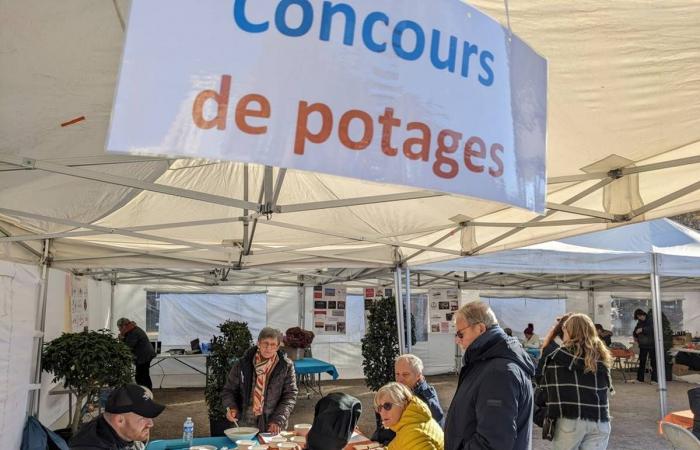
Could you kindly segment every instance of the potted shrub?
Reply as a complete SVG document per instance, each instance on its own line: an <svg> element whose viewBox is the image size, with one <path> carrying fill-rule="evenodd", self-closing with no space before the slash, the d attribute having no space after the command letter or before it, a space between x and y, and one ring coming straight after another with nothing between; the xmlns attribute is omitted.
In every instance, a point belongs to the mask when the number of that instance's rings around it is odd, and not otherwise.
<svg viewBox="0 0 700 450"><path fill-rule="evenodd" d="M87 400L97 398L102 387L117 387L131 382L133 374L132 364L133 356L128 346L116 339L109 330L99 330L97 331L85 331L78 333L64 333L59 337L45 344L42 353L42 366L44 370L54 375L53 382L63 380L66 388L72 390L78 398L73 416L70 420L70 426L73 434L77 431L80 421L81 405Z"/></svg>
<svg viewBox="0 0 700 450"><path fill-rule="evenodd" d="M367 327L365 335L362 339L363 370L367 387L372 391L376 391L385 384L394 380L394 363L399 354L396 317L395 297L384 297L372 302L367 320ZM415 321L413 315L411 315L412 344L416 344Z"/></svg>
<svg viewBox="0 0 700 450"><path fill-rule="evenodd" d="M247 323L228 320L218 326L221 334L212 338L210 345L210 353L208 359L209 370L205 390L205 397L208 409L211 436L224 436L224 430L232 426L225 417L226 412L221 401L221 394L231 368L234 362L241 357L254 343Z"/></svg>
<svg viewBox="0 0 700 450"><path fill-rule="evenodd" d="M290 359L294 360L301 359L305 356L305 350L311 347L311 345L315 336L312 331L305 330L299 327L293 327L286 330L283 340L286 351Z"/></svg>

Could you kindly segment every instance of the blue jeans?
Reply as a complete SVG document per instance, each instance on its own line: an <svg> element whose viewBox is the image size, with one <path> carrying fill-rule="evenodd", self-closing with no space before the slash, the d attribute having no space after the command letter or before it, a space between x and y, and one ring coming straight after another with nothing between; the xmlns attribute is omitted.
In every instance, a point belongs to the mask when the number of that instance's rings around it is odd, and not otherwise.
<svg viewBox="0 0 700 450"><path fill-rule="evenodd" d="M606 450L611 430L610 422L598 422L579 419L575 419L559 418L556 423L553 444L554 450Z"/></svg>

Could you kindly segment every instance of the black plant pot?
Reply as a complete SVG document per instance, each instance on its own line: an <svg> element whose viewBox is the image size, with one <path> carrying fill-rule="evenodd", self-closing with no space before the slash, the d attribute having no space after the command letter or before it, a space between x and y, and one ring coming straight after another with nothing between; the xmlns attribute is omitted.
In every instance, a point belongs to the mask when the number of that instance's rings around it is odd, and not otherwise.
<svg viewBox="0 0 700 450"><path fill-rule="evenodd" d="M224 418L216 417L209 416L210 428L210 434L212 437L217 436L225 436L224 430L225 430L234 426L231 422Z"/></svg>

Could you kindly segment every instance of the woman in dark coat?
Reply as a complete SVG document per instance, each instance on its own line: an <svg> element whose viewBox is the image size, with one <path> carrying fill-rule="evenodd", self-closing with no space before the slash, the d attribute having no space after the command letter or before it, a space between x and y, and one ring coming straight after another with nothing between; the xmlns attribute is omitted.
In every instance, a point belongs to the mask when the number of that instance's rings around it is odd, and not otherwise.
<svg viewBox="0 0 700 450"><path fill-rule="evenodd" d="M287 428L289 417L295 405L298 391L293 363L279 348L281 341L281 332L272 328L266 327L261 330L258 338L257 345L248 350L241 359L234 363L222 392L222 403L227 410L226 419L232 422L236 421L276 434Z"/></svg>

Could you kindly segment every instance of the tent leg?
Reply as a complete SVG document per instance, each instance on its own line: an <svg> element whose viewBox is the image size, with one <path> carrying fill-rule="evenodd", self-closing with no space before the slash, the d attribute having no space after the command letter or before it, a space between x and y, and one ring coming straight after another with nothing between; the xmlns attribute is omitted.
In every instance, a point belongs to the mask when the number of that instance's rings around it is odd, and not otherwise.
<svg viewBox="0 0 700 450"><path fill-rule="evenodd" d="M405 300L406 313L404 317L407 319L405 324L407 340L406 345L407 353L412 353L412 339L413 341L411 322L411 300L410 277L410 270L408 266L406 266L405 269L406 289Z"/></svg>
<svg viewBox="0 0 700 450"><path fill-rule="evenodd" d="M50 263L51 265L50 253L51 239L44 240L44 247L41 262L41 281L37 309L35 332L35 337L36 341L34 351L34 358L31 383L30 384L30 394L27 414L38 418L40 403L42 366L41 365L41 358L44 340L44 335L46 323L46 311L49 273Z"/></svg>
<svg viewBox="0 0 700 450"><path fill-rule="evenodd" d="M107 322L106 328L111 329L109 330L114 330L113 326L114 314L114 302L115 298L116 278L116 272L113 278L110 283L110 305Z"/></svg>
<svg viewBox="0 0 700 450"><path fill-rule="evenodd" d="M655 345L658 387L660 407L660 418L663 420L667 413L667 391L665 363L665 354L663 338L663 329L661 303L660 278L658 274L658 263L656 254L652 252L652 272L650 275L652 299L652 309Z"/></svg>
<svg viewBox="0 0 700 450"><path fill-rule="evenodd" d="M304 278L301 274L298 278L298 284L297 291L298 295L299 315L299 319L298 326L303 329L305 324L305 297Z"/></svg>
<svg viewBox="0 0 700 450"><path fill-rule="evenodd" d="M403 316L401 280L401 268L398 266L396 266L394 274L395 294L395 301L397 321L398 344L399 348L399 355L405 354L404 339Z"/></svg>

